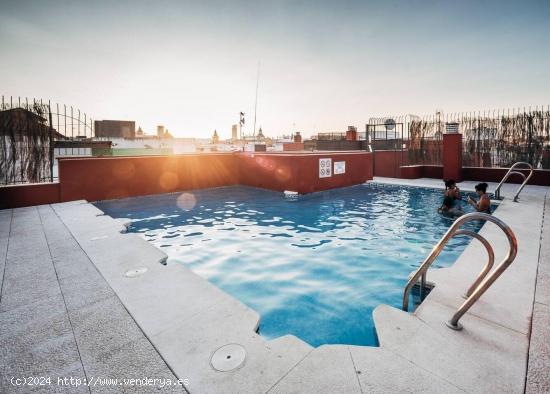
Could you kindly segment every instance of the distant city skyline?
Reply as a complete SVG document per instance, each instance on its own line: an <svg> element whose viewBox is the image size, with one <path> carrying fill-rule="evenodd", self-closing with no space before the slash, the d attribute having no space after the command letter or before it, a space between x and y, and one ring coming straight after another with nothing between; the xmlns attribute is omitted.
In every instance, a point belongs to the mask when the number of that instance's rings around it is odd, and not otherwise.
<svg viewBox="0 0 550 394"><path fill-rule="evenodd" d="M238 124L240 111L246 113L245 134L252 134L257 67L261 59L256 130L261 126L265 135L274 136L300 131L307 135L319 131L344 131L350 124L362 131L369 117L390 114L430 114L439 109L451 112L550 104L550 1L341 1L337 2L319 1L116 1L24 1L0 0L0 95L43 98L77 107L95 119L130 120L150 134L155 134L157 125L162 125L177 137L210 138L216 129L221 139L230 139L232 124Z"/></svg>

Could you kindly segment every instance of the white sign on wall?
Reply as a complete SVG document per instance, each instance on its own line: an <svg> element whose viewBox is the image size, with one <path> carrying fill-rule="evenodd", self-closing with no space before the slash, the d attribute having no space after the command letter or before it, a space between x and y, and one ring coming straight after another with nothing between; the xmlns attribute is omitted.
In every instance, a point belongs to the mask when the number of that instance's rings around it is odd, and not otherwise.
<svg viewBox="0 0 550 394"><path fill-rule="evenodd" d="M340 174L344 174L345 172L345 161L341 161L339 162L334 162L334 171L333 171L335 175Z"/></svg>
<svg viewBox="0 0 550 394"><path fill-rule="evenodd" d="M333 176L332 175L332 159L330 158L323 158L319 159L319 178L324 178Z"/></svg>

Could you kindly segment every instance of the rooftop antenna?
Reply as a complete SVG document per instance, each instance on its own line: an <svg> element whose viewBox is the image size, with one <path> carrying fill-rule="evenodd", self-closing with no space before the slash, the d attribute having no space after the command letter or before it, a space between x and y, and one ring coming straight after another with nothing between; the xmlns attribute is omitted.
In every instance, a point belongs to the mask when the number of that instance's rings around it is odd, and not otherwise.
<svg viewBox="0 0 550 394"><path fill-rule="evenodd" d="M260 60L258 61L257 80L255 98L254 120L253 132L254 144L256 141L256 115L257 111L258 91L259 83L260 67Z"/></svg>

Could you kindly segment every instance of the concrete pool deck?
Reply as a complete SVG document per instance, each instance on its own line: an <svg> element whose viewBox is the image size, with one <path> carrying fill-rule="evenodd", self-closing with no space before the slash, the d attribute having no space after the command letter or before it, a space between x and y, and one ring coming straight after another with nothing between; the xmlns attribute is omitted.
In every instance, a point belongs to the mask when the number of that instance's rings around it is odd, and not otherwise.
<svg viewBox="0 0 550 394"><path fill-rule="evenodd" d="M512 265L462 319L464 330L455 333L443 324L463 300L461 296L485 262L485 252L474 240L451 268L430 271L427 279L437 285L415 313L408 313L386 306L377 307L374 317L381 346L377 348L341 345L326 345L315 349L292 335L267 341L255 333L261 318L257 313L181 265L163 265L166 255L136 235L122 233L124 226L84 201L0 211L0 270L1 296L0 301L1 391L15 391L6 376L64 376L129 378L140 377L186 379L187 391L194 392L539 392L549 391L548 346L550 311L550 208L544 206L549 188L527 185L518 203L504 199L495 214L513 228L519 243L518 257ZM211 358L215 351L228 344L241 344L247 353L244 362L235 370L220 373L212 367ZM495 245L496 265L506 251L502 246L505 238L489 223L480 231ZM441 181L422 179L410 181L377 178L377 182L406 184L428 187L441 187ZM82 392L103 392L113 387L79 387ZM511 196L518 185L504 185L503 197ZM474 181L459 184L464 190L473 189ZM143 392L156 391L151 387L138 387ZM183 391L179 386L164 389ZM123 386L128 392L136 388ZM239 357L230 351L227 356Z"/></svg>

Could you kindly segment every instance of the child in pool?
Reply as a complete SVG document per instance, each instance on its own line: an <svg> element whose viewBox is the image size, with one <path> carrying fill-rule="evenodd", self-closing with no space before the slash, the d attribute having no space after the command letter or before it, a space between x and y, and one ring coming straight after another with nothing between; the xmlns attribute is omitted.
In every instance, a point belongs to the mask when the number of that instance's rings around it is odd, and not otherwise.
<svg viewBox="0 0 550 394"><path fill-rule="evenodd" d="M438 210L439 213L447 216L456 217L460 216L464 214L460 205L454 207L454 201L452 197L448 196L447 195L444 199L443 203L439 209Z"/></svg>
<svg viewBox="0 0 550 394"><path fill-rule="evenodd" d="M454 200L460 200L461 198L460 189L456 186L456 182L454 180L450 179L446 181L445 182L445 191L444 196L446 197L450 197Z"/></svg>

